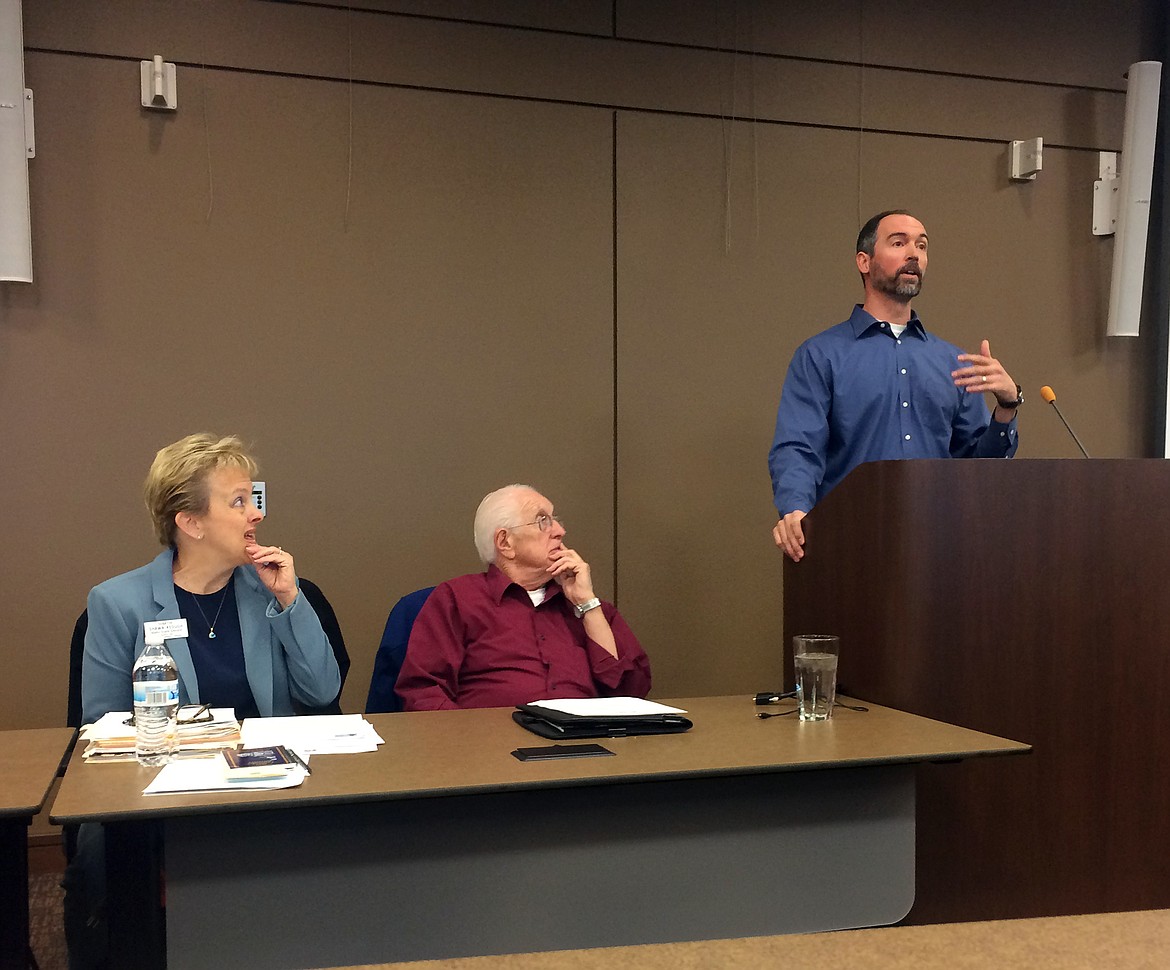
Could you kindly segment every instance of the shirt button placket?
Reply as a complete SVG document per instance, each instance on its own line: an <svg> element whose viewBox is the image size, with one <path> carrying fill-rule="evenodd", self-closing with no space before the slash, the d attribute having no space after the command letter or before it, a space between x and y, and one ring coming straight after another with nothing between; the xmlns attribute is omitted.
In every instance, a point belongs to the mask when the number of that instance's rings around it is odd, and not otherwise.
<svg viewBox="0 0 1170 970"><path fill-rule="evenodd" d="M895 356L897 361L898 376L897 381L898 396L900 404L898 410L899 424L901 435L903 454L906 457L912 439L911 430L911 421L909 412L910 384L907 367L902 364L900 349L902 342L898 339Z"/></svg>
<svg viewBox="0 0 1170 970"><path fill-rule="evenodd" d="M553 673L551 659L548 655L545 648L546 636L544 632L549 612L538 607L533 612L533 619L534 635L536 643L536 653L540 658L545 670L546 683L548 691L554 689Z"/></svg>

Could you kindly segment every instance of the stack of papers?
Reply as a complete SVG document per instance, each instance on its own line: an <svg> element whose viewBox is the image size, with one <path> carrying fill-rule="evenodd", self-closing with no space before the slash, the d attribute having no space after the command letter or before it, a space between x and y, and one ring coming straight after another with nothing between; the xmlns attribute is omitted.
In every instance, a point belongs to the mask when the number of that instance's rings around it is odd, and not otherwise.
<svg viewBox="0 0 1170 970"><path fill-rule="evenodd" d="M177 726L179 750L144 790L145 795L186 792L284 789L299 786L311 772L306 765L311 754L361 753L375 751L384 741L361 714L249 718L240 725L231 708L211 709L211 719ZM134 728L127 724L130 712L111 712L81 730L81 737L89 742L83 757L88 761L133 761L135 744ZM228 774L226 758L220 756L221 749L242 747L249 749L284 746L299 763L263 777L251 778ZM180 710L180 719L194 715L200 709L194 706Z"/></svg>
<svg viewBox="0 0 1170 970"><path fill-rule="evenodd" d="M361 714L252 718L245 719L240 730L243 747L249 749L282 746L289 749L306 765L311 754L327 754L373 752L384 741ZM310 773L307 767L296 766L285 769L278 776L252 779L228 776L225 759L219 756L213 759L173 761L162 768L143 793L149 795L168 793L283 789L299 786Z"/></svg>
<svg viewBox="0 0 1170 970"><path fill-rule="evenodd" d="M243 746L251 748L282 744L289 746L301 755L374 752L383 741L368 721L360 714L252 718L245 719L241 729Z"/></svg>
<svg viewBox="0 0 1170 970"><path fill-rule="evenodd" d="M180 723L177 728L178 747L175 758L205 758L215 756L222 747L234 747L240 742L241 728L232 708L212 708L210 720L200 720L193 723ZM135 748L135 728L126 723L130 717L130 711L106 713L95 724L83 726L79 737L89 742L82 755L86 761L99 762L133 761ZM179 722L194 715L201 709L197 704L179 709Z"/></svg>

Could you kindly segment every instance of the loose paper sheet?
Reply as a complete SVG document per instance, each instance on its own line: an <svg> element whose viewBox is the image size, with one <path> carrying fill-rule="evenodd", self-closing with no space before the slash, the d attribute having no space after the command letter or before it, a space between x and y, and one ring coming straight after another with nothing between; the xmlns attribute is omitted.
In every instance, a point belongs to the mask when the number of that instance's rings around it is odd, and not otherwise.
<svg viewBox="0 0 1170 970"><path fill-rule="evenodd" d="M261 747L282 744L292 747L299 753L324 754L373 752L383 741L361 714L347 715L326 715L256 718L245 719L240 730L244 747Z"/></svg>
<svg viewBox="0 0 1170 970"><path fill-rule="evenodd" d="M164 766L143 791L144 795L187 792L285 789L299 786L307 776L306 771L298 766L287 770L286 776L273 779L254 779L229 782L225 777L226 768L221 758L204 760L189 760L173 761Z"/></svg>
<svg viewBox="0 0 1170 970"><path fill-rule="evenodd" d="M686 714L684 710L636 697L599 697L576 699L550 699L531 702L532 705L573 715L595 717L626 717L667 714Z"/></svg>

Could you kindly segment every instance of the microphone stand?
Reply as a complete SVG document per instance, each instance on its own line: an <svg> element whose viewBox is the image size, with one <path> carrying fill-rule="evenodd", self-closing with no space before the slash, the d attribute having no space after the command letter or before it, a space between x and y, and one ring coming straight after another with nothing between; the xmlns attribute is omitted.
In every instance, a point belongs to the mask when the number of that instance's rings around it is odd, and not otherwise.
<svg viewBox="0 0 1170 970"><path fill-rule="evenodd" d="M1085 459L1090 457L1079 438L1064 417L1056 403L1054 398L1050 403L1060 419L1074 440Z"/></svg>

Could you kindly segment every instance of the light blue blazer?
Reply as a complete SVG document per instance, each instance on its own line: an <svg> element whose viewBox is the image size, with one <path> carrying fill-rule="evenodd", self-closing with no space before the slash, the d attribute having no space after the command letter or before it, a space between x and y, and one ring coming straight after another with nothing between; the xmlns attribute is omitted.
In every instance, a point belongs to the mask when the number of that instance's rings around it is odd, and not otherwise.
<svg viewBox="0 0 1170 970"><path fill-rule="evenodd" d="M340 691L340 677L334 654L315 611L302 594L283 612L252 566L239 566L233 574L247 679L261 716L294 715L293 698L309 706L323 706L332 702ZM108 711L132 711L132 665L145 647L143 622L179 618L172 571L173 549L166 549L149 564L110 579L93 588L88 597L88 628L83 655L82 684L83 721L90 724ZM170 639L166 643L178 669L180 704L201 703L197 676L186 639Z"/></svg>

